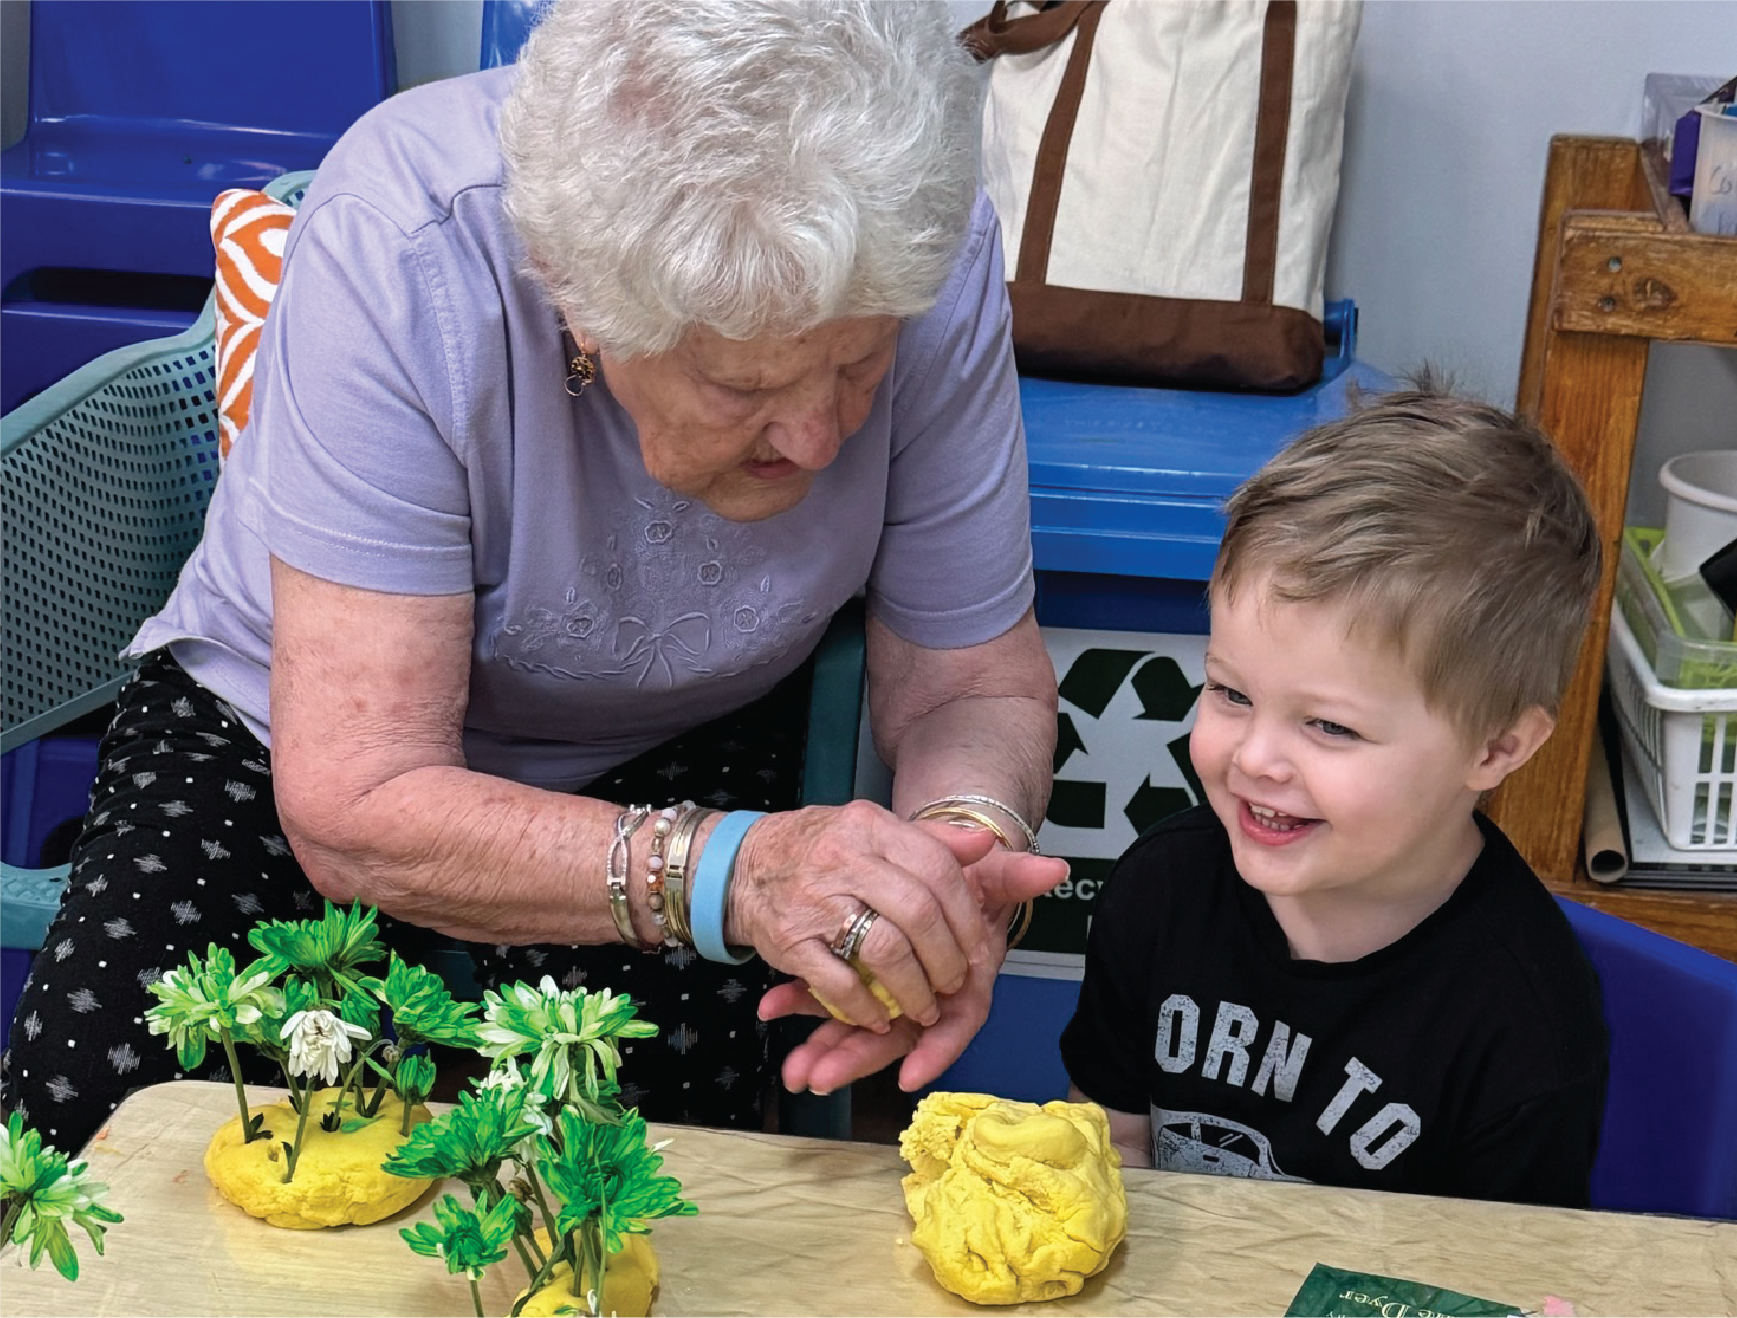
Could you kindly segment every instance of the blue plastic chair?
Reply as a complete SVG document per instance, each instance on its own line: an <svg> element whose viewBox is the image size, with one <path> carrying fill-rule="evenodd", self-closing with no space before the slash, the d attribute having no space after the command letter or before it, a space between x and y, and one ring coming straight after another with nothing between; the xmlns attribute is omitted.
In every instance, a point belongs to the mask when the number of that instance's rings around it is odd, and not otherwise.
<svg viewBox="0 0 1737 1318"><path fill-rule="evenodd" d="M351 122L397 88L389 0L209 0L31 0L28 124L23 139L0 155L0 259L1 407L7 410L104 351L185 330L196 317L213 270L207 216L216 193L233 186L259 187L287 172L314 168ZM95 287L74 298L45 287L61 271L83 272Z"/></svg>
<svg viewBox="0 0 1737 1318"><path fill-rule="evenodd" d="M479 68L486 69L514 63L526 39L550 0L483 0Z"/></svg>
<svg viewBox="0 0 1737 1318"><path fill-rule="evenodd" d="M1599 1151L1592 1175L1592 1203L1596 1208L1737 1220L1737 965L1581 903L1558 898L1601 980L1611 1043L1609 1092Z"/></svg>

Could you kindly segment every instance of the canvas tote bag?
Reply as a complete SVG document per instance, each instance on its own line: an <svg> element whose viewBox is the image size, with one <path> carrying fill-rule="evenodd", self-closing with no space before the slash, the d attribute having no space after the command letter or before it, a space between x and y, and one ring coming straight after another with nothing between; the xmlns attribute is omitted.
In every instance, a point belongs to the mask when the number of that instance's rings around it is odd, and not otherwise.
<svg viewBox="0 0 1737 1318"><path fill-rule="evenodd" d="M962 35L980 59L992 60L982 138L984 183L999 212L1007 258L1016 359L1024 371L1146 383L1293 391L1319 379L1323 358L1323 277L1331 219L1337 196L1345 102L1361 0L1068 0L1046 7L1000 3Z"/></svg>

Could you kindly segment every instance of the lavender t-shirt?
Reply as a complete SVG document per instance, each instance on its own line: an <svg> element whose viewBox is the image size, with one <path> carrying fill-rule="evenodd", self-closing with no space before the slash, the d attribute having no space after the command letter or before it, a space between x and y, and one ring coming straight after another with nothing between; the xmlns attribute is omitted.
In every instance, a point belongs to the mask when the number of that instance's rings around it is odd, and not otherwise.
<svg viewBox="0 0 1737 1318"><path fill-rule="evenodd" d="M633 423L609 393L606 371L578 400L568 396L560 321L523 270L523 249L503 210L497 117L514 72L505 67L404 92L368 113L332 150L302 204L288 239L284 276L260 344L250 426L240 435L213 496L204 536L163 611L144 625L129 654L167 645L198 682L231 702L269 745L268 671L272 630L270 555L318 578L383 593L474 595L476 610L464 752L474 770L570 791L637 753L764 694L811 654L833 612L865 585L872 612L903 638L927 648L963 647L998 637L1021 617L1033 598L1026 466L996 217L981 194L955 266L932 312L907 323L867 420L797 508L758 523L733 523L647 476Z"/></svg>

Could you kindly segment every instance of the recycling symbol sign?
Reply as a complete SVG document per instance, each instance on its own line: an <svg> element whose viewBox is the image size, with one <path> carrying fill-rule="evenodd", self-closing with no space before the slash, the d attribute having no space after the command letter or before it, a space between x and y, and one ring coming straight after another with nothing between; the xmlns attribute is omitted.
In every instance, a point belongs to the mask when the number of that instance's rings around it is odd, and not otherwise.
<svg viewBox="0 0 1737 1318"><path fill-rule="evenodd" d="M1058 676L1059 706L1053 789L1039 843L1047 854L1065 857L1071 864L1070 878L1039 901L1026 941L1008 957L1008 972L1066 978L1079 977L1093 900L1118 857L1150 826L1204 798L1188 754L1189 731L1203 680L1205 636L1045 628L1044 637Z"/></svg>

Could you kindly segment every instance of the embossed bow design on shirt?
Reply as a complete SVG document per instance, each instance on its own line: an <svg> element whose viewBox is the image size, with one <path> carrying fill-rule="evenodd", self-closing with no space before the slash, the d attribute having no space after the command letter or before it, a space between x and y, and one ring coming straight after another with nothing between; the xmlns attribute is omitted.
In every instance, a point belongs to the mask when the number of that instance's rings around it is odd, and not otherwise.
<svg viewBox="0 0 1737 1318"><path fill-rule="evenodd" d="M616 628L615 652L622 656L622 672L632 672L638 668L634 678L635 686L644 686L654 670L661 666L664 686L675 686L674 666L678 661L688 673L704 676L711 675L713 670L701 661L711 648L712 620L702 612L690 612L679 617L661 630L654 629L641 618L631 616L621 619Z"/></svg>

